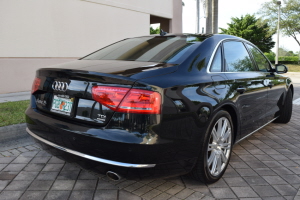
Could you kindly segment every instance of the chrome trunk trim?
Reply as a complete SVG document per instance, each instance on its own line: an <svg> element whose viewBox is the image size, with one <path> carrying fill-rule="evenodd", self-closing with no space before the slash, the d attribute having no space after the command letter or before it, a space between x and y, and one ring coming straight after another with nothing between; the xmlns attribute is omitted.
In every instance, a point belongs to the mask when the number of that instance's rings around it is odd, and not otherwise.
<svg viewBox="0 0 300 200"><path fill-rule="evenodd" d="M29 134L36 139L53 147L66 152L91 160L107 164L117 166L131 168L151 168L156 166L156 164L137 164L125 163L114 161L109 160L92 156L82 153L66 148L55 144L38 136L28 129L28 127L27 126L26 130L28 133Z"/></svg>

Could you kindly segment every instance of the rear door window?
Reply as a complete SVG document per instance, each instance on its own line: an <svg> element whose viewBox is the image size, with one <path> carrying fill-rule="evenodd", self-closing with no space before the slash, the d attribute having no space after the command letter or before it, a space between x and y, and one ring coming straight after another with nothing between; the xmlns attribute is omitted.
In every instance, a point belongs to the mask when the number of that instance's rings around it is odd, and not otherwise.
<svg viewBox="0 0 300 200"><path fill-rule="evenodd" d="M227 41L229 42L224 42L223 46L224 48L225 71L228 72L239 72L256 71L256 69L243 43L242 42L234 41Z"/></svg>

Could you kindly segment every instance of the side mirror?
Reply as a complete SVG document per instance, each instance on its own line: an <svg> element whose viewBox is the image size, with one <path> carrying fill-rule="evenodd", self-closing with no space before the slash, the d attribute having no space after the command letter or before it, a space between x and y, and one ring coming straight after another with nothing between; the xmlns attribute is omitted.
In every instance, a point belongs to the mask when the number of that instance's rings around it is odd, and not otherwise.
<svg viewBox="0 0 300 200"><path fill-rule="evenodd" d="M288 72L288 67L282 64L278 64L275 66L276 72L276 73L281 74Z"/></svg>

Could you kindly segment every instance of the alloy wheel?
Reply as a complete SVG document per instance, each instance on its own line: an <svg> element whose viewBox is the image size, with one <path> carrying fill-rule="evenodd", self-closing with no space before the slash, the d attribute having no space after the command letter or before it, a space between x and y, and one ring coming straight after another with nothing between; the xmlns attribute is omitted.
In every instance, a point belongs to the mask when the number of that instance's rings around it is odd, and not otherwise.
<svg viewBox="0 0 300 200"><path fill-rule="evenodd" d="M222 173L224 169L225 169L230 156L232 141L232 129L231 124L227 118L225 117L221 117L215 124L213 127L210 137L208 145L207 154L207 166L209 171L212 176L217 176Z"/></svg>

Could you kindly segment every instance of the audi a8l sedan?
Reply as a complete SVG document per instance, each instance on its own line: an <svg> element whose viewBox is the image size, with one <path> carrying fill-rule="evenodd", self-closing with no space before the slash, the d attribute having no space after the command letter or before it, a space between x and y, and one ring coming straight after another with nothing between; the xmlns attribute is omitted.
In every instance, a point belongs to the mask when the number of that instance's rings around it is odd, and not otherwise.
<svg viewBox="0 0 300 200"><path fill-rule="evenodd" d="M52 68L44 68L37 70L32 88L30 105L26 111L27 132L50 153L69 162L80 164L82 168L104 174L115 180L124 177L134 179L177 176L187 174L202 182L213 183L222 177L228 165L233 145L250 135L270 122L285 123L289 122L292 111L293 85L291 79L283 75L288 69L283 65L273 66L260 50L253 44L243 39L229 35L195 34L165 34L130 38L114 43L78 60L59 65Z"/></svg>

